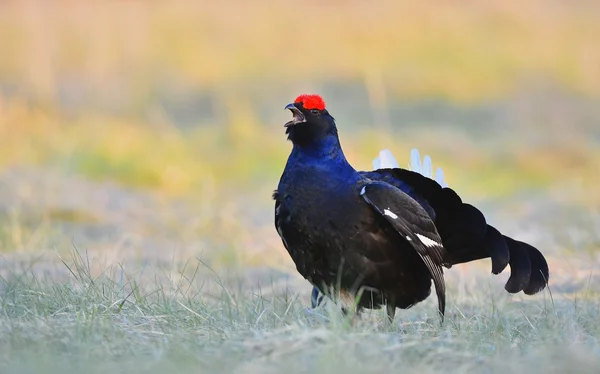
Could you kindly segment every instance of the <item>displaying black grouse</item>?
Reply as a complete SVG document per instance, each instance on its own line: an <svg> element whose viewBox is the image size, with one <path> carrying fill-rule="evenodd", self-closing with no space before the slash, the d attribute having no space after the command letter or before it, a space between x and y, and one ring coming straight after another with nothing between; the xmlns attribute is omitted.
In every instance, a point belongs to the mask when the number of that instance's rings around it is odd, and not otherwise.
<svg viewBox="0 0 600 374"><path fill-rule="evenodd" d="M358 312L361 308L378 308L385 305L390 319L394 318L396 308L406 309L430 296L432 280L436 290L441 318L445 310L445 289L443 267L491 257L492 273L499 274L509 265L512 273L504 288L511 293L523 292L531 296L545 288L549 277L548 265L543 255L533 246L505 236L487 223L483 214L470 204L464 203L454 190L417 172L396 167L357 172L347 161L342 151L334 118L327 112L323 99L317 95L302 95L285 107L293 113L293 119L284 125L293 147L277 189L274 193L276 229L298 270L318 291L313 292L313 304L319 292L340 303L345 310L355 304Z"/></svg>

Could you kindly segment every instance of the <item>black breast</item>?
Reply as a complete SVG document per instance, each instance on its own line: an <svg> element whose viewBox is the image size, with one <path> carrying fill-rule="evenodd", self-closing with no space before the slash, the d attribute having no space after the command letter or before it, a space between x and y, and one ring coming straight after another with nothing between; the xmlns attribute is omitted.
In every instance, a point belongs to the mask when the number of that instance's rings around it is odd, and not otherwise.
<svg viewBox="0 0 600 374"><path fill-rule="evenodd" d="M289 194L275 194L275 225L299 273L327 295L332 288L353 295L362 291L361 306L373 308L392 298L398 307L407 307L425 299L430 294L431 282L429 272L410 244L393 229L389 223L368 206L354 190L347 193L339 191L334 200L329 193L321 198L317 192L305 190L299 197Z"/></svg>

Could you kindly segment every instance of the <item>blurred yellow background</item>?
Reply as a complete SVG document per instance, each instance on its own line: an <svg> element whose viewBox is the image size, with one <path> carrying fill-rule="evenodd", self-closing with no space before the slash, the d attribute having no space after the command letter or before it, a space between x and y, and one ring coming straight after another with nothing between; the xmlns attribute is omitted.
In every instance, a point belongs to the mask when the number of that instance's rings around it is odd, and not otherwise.
<svg viewBox="0 0 600 374"><path fill-rule="evenodd" d="M369 168L379 149L390 148L404 167L412 146L432 156L435 167L443 166L449 183L470 200L503 202L519 194L518 203L542 193L550 202L600 208L597 185L600 180L600 47L600 2L534 1L520 2L475 1L419 2L385 1L227 1L219 2L199 1L140 2L0 1L0 172L5 190L4 223L3 249L35 247L29 240L39 227L50 228L55 220L103 222L102 213L86 211L85 200L72 206L60 201L47 179L59 180L56 189L73 188L67 195L87 195L67 179L76 176L99 183L110 181L137 191L149 191L165 199L192 199L190 216L199 219L185 227L180 216L173 218L173 229L188 238L212 235L221 247L251 247L261 236L270 240L270 248L281 248L272 225L270 193L276 186L290 148L282 126L290 116L282 108L300 93L322 93L333 116L337 119L344 150L357 169ZM44 190L43 209L27 215L24 207ZM161 215L159 227L164 230L169 219ZM23 177L22 170L45 177ZM230 217L232 212L244 217L244 223Z"/></svg>

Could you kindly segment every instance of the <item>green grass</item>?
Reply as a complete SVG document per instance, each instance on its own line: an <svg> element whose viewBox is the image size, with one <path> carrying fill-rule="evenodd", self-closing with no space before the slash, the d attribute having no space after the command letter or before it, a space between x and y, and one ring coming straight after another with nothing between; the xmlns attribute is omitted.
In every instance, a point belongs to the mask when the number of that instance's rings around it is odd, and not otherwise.
<svg viewBox="0 0 600 374"><path fill-rule="evenodd" d="M460 293L455 282L450 282L448 315L441 327L431 300L398 315L392 327L383 325L383 312L367 312L354 326L329 304L313 313L307 313L305 308L308 289L288 288L283 283L251 287L248 279L220 277L197 260L195 265L180 264L175 272L149 267L108 266L95 275L87 255L75 252L57 267L62 275L48 279L33 271L5 270L0 284L0 370L4 373L44 372L49 373L80 372L148 373L171 372L315 373L338 372L356 373L401 371L409 373L431 372L507 373L511 372L594 373L600 361L598 350L600 303L596 297L587 297L596 286L589 285L578 293L553 297L548 291L536 298L521 299L482 287L483 281Z"/></svg>

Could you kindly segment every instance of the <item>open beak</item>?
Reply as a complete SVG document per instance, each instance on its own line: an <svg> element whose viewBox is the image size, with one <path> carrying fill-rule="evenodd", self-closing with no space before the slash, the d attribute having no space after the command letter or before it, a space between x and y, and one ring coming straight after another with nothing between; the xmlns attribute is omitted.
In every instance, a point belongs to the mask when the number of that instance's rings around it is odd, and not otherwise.
<svg viewBox="0 0 600 374"><path fill-rule="evenodd" d="M292 120L288 122L284 125L284 127L288 127L296 125L296 124L306 122L306 119L303 113L292 103L290 103L283 109L287 109L292 112L293 116Z"/></svg>

